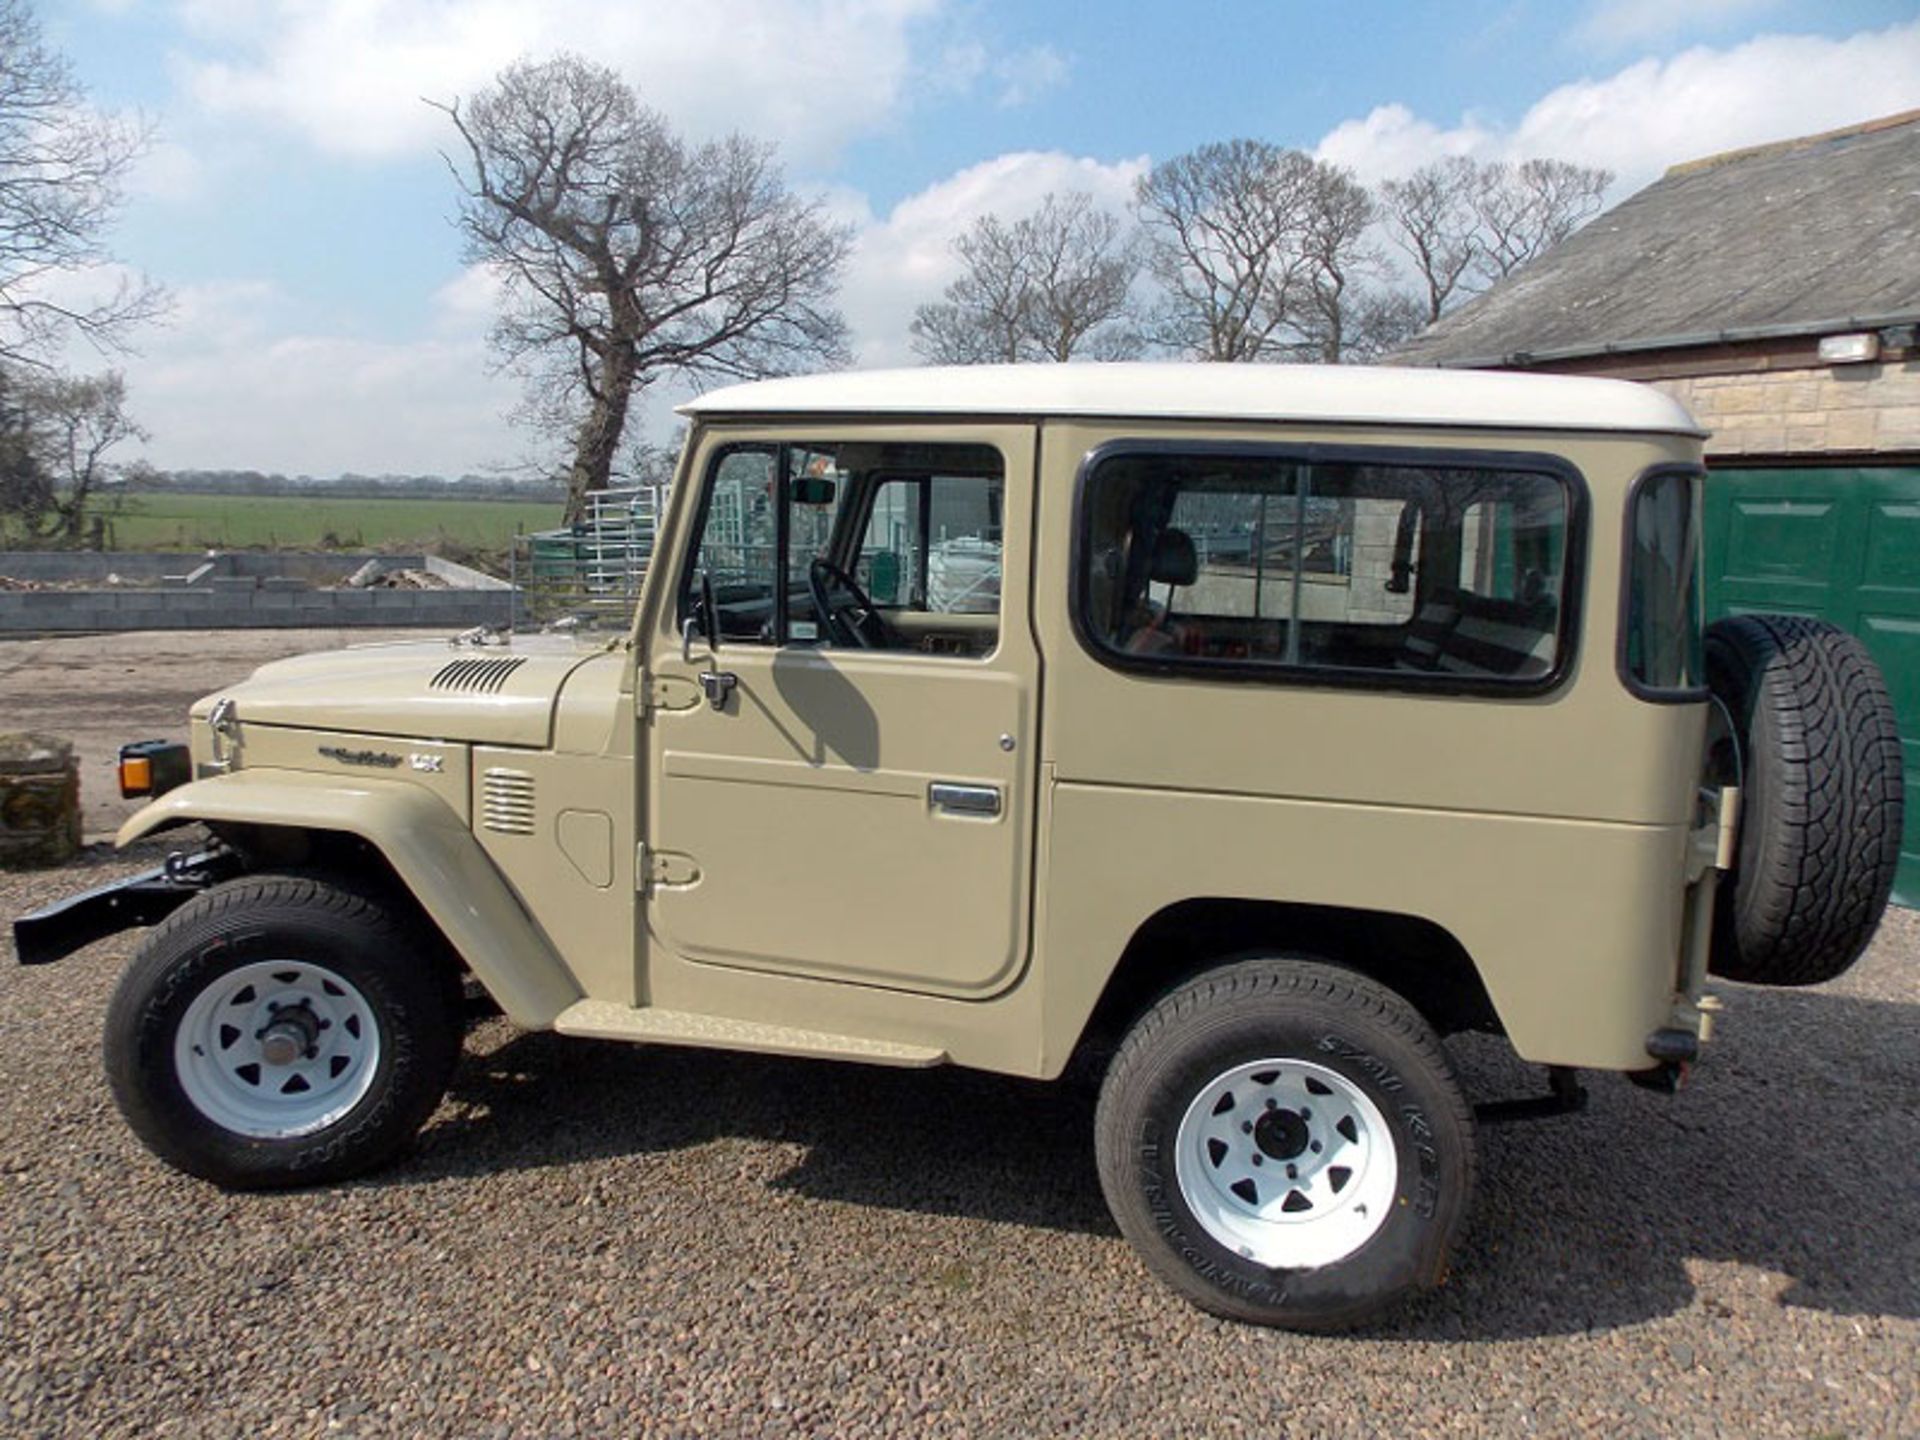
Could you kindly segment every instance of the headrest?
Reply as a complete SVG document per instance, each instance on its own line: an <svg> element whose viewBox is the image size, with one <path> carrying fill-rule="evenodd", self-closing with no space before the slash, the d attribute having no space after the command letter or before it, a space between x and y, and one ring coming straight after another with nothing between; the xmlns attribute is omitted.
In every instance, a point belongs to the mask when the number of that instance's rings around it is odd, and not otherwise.
<svg viewBox="0 0 1920 1440"><path fill-rule="evenodd" d="M1159 532L1152 557L1149 577L1151 582L1182 586L1189 586L1197 582L1198 565L1196 548L1190 535L1181 529L1169 527Z"/></svg>

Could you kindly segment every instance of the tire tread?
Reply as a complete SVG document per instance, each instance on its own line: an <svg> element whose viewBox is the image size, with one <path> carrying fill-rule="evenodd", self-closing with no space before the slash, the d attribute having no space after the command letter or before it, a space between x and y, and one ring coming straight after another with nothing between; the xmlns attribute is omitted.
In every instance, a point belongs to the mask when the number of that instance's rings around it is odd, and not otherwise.
<svg viewBox="0 0 1920 1440"><path fill-rule="evenodd" d="M1743 822L1736 872L1723 887L1715 928L1713 971L1727 978L1776 985L1811 985L1835 978L1849 968L1869 943L1890 895L1898 864L1903 817L1902 750L1891 700L1871 656L1857 639L1829 623L1800 616L1746 615L1719 621L1708 632L1710 678L1741 724L1752 824Z"/></svg>

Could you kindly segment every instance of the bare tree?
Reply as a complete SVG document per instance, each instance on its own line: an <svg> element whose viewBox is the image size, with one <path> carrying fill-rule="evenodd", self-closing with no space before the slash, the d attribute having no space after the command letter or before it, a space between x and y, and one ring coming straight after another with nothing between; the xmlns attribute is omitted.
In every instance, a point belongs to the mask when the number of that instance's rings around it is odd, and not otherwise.
<svg viewBox="0 0 1920 1440"><path fill-rule="evenodd" d="M967 266L939 303L918 306L911 329L915 351L936 364L1131 358L1142 349L1133 292L1140 268L1137 246L1120 220L1084 193L1048 194L1036 212L1009 225L995 215L982 216L952 247Z"/></svg>
<svg viewBox="0 0 1920 1440"><path fill-rule="evenodd" d="M755 378L843 360L845 324L831 304L851 233L787 189L769 146L738 136L690 146L611 69L568 54L546 61L516 63L470 102L441 105L465 145L464 163L448 162L461 189L459 220L471 260L495 267L506 282L506 301L492 336L499 355L574 419L567 516L578 518L586 492L608 485L635 393L667 374Z"/></svg>
<svg viewBox="0 0 1920 1440"><path fill-rule="evenodd" d="M0 361L36 364L73 332L103 346L116 346L128 328L161 312L165 293L145 280L120 279L111 292L87 301L55 299L46 283L56 276L88 270L109 260L102 237L118 211L127 173L149 138L142 125L92 110L66 59L44 45L35 16L24 0L0 0Z"/></svg>
<svg viewBox="0 0 1920 1440"><path fill-rule="evenodd" d="M1551 159L1532 159L1516 165L1502 161L1482 167L1470 201L1478 226L1482 262L1489 280L1504 279L1561 241L1602 208L1605 192L1616 177L1608 170Z"/></svg>
<svg viewBox="0 0 1920 1440"><path fill-rule="evenodd" d="M1380 213L1372 195L1344 169L1322 162L1312 163L1298 242L1305 282L1296 287L1296 301L1287 320L1300 339L1295 351L1300 357L1334 365L1357 358L1352 352L1359 307L1375 305L1369 280L1384 273L1384 267L1369 237Z"/></svg>
<svg viewBox="0 0 1920 1440"><path fill-rule="evenodd" d="M1350 308L1345 328L1343 361L1350 363L1374 363L1422 330L1429 323L1423 301L1411 291L1386 286L1370 286L1359 293Z"/></svg>
<svg viewBox="0 0 1920 1440"><path fill-rule="evenodd" d="M1481 168L1471 159L1456 156L1421 167L1403 180L1384 182L1379 191L1388 234L1413 262L1425 291L1426 323L1438 320L1456 293L1472 283L1472 274L1483 253L1473 201L1480 183Z"/></svg>
<svg viewBox="0 0 1920 1440"><path fill-rule="evenodd" d="M1302 153L1260 141L1243 139L1209 144L1154 166L1137 184L1137 209L1146 235L1148 268L1164 293L1152 327L1152 340L1165 348L1207 360L1242 361L1272 358L1291 343L1286 328L1295 314L1307 267L1301 244L1315 163Z"/></svg>
<svg viewBox="0 0 1920 1440"><path fill-rule="evenodd" d="M146 439L146 432L127 414L124 378L115 371L85 378L17 366L0 372L0 531L23 543L50 541L71 544L82 540L86 519L97 511L102 485L122 472L109 458L109 452L129 439Z"/></svg>

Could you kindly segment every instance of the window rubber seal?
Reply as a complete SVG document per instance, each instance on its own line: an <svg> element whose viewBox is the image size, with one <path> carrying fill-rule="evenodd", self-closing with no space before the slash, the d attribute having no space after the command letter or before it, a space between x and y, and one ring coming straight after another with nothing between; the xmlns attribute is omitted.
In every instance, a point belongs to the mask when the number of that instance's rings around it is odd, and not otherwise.
<svg viewBox="0 0 1920 1440"><path fill-rule="evenodd" d="M1589 487L1579 468L1553 453L1430 446L1386 446L1324 442L1212 441L1121 437L1102 443L1082 457L1074 478L1069 611L1072 630L1082 649L1101 665L1124 674L1195 681L1377 691L1418 696L1452 696L1518 700L1536 699L1561 689L1575 670L1584 609L1591 504ZM1521 680L1418 671L1391 671L1209 659L1203 657L1134 655L1114 648L1091 630L1086 613L1090 589L1086 502L1089 480L1100 465L1119 455L1143 455L1273 459L1305 464L1372 464L1435 469L1488 469L1543 476L1559 483L1567 500L1567 530L1554 664L1544 675Z"/></svg>

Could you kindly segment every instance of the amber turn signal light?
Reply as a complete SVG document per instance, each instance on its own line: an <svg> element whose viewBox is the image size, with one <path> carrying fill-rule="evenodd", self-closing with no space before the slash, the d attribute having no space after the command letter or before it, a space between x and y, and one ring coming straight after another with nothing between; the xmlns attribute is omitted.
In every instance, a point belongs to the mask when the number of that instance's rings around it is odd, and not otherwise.
<svg viewBox="0 0 1920 1440"><path fill-rule="evenodd" d="M187 745L161 740L149 740L121 746L118 757L118 778L122 798L158 796L187 782L191 774L190 754Z"/></svg>
<svg viewBox="0 0 1920 1440"><path fill-rule="evenodd" d="M123 798L131 798L148 795L152 788L152 762L145 756L123 756L119 759L119 785Z"/></svg>

